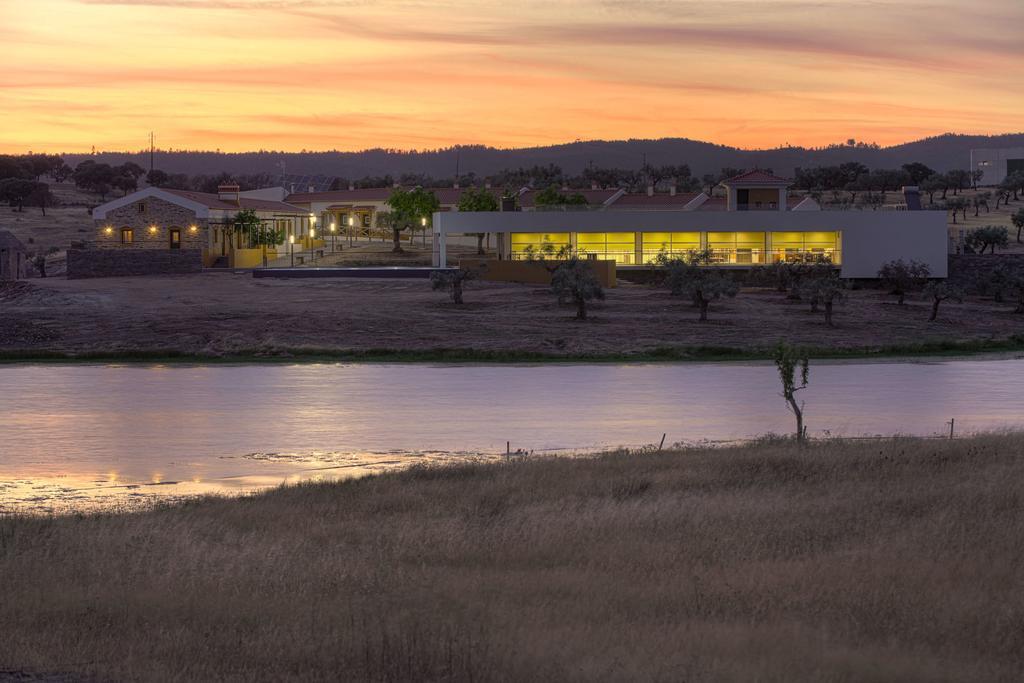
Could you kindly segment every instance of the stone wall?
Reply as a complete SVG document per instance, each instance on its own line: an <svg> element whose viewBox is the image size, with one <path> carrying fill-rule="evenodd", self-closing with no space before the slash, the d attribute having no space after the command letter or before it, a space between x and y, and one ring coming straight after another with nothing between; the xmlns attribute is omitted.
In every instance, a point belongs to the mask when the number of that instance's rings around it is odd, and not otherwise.
<svg viewBox="0 0 1024 683"><path fill-rule="evenodd" d="M207 247L207 220L198 218L192 210L155 197L148 197L110 211L104 220L96 222L96 231L92 246L102 249L169 249L169 228L181 229L181 249L202 249ZM121 238L122 228L132 228L134 241L123 245Z"/></svg>
<svg viewBox="0 0 1024 683"><path fill-rule="evenodd" d="M198 273L202 271L202 251L198 249L163 250L151 249L70 249L67 253L67 278L72 279L142 275Z"/></svg>

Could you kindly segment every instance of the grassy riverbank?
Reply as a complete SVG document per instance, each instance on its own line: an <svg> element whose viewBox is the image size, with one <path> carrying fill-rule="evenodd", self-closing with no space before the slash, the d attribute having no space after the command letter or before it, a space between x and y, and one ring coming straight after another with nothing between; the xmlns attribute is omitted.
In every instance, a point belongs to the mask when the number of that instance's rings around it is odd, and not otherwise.
<svg viewBox="0 0 1024 683"><path fill-rule="evenodd" d="M959 440L826 441L799 450L789 441L763 441L741 447L422 469L335 484L306 485L242 499L208 499L131 514L0 520L0 669L73 673L110 680L566 679L777 680L1014 680L1024 675L1024 458L1024 435L988 435Z"/></svg>
<svg viewBox="0 0 1024 683"><path fill-rule="evenodd" d="M701 323L693 306L663 290L627 283L608 291L606 300L595 304L587 321L573 320L574 308L561 306L546 287L484 282L472 282L464 306L456 306L422 280L273 280L229 273L205 273L196 275L75 280L48 278L0 288L0 361L86 360L91 361L330 361L479 362L734 360L767 358L778 341L809 348L817 358L886 357L1024 350L1023 317L1013 312L1015 306L978 297L943 304L937 321L929 323L930 303L915 297L898 306L883 290L853 289L834 313L835 328L827 325L821 313L772 289L748 288L735 298L713 303L709 321Z"/></svg>
<svg viewBox="0 0 1024 683"><path fill-rule="evenodd" d="M493 351L459 348L442 348L415 350L389 349L345 350L308 348L272 351L253 349L214 354L187 352L172 349L134 350L119 352L0 351L0 364L32 362L37 363L282 363L353 362L376 363L555 363L696 362L771 360L774 356L774 347L737 348L700 346L694 347L679 346L624 353L561 353L518 351ZM884 359L930 357L949 357L1024 352L1024 335L1013 335L1003 339L957 341L953 340L854 348L805 347L810 357L816 359Z"/></svg>

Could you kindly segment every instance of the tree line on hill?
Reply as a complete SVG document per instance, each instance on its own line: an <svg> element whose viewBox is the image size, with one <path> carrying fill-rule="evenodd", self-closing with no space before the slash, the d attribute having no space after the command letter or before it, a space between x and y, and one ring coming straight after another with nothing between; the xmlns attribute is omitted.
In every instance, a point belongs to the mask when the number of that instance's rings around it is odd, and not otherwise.
<svg viewBox="0 0 1024 683"><path fill-rule="evenodd" d="M514 149L500 149L479 145L457 145L445 148L413 151L378 148L359 151L288 152L269 150L233 153L180 150L155 150L155 166L169 172L214 175L220 172L282 174L284 166L298 173L356 178L366 175L399 177L404 172L440 177L457 176L456 170L472 170L481 176L492 175L509 168L556 165L576 176L589 167L636 168L646 162L656 166L686 161L697 178L725 167L774 168L789 176L796 167L810 168L858 161L872 168L897 168L904 163L917 160L941 172L966 166L971 149L1017 147L1024 146L1024 134L992 136L942 135L888 147L853 139L813 148L786 145L780 148L751 150L683 138L596 140ZM64 158L72 166L88 158L115 166L130 161L149 168L149 149L126 153L70 154Z"/></svg>

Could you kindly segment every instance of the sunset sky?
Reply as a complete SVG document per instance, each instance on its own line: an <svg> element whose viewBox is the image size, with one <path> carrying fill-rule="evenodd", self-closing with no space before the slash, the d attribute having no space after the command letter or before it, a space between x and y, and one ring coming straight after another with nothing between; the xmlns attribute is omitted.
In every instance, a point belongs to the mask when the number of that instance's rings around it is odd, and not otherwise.
<svg viewBox="0 0 1024 683"><path fill-rule="evenodd" d="M0 0L0 37L5 65L0 75L0 152L142 149L153 129L160 147L221 150L282 149L432 148L460 143L512 147L590 139L685 137L745 147L824 144L854 138L888 145L942 132L998 133L1024 130L1024 0L637 0L631 1L237 0Z"/></svg>

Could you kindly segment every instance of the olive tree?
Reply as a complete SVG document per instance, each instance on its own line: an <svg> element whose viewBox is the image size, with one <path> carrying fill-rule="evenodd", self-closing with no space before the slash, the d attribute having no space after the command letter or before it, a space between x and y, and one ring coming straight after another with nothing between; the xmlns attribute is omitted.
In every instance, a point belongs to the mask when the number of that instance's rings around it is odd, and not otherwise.
<svg viewBox="0 0 1024 683"><path fill-rule="evenodd" d="M884 264L877 273L883 285L888 288L890 293L897 296L899 305L903 305L907 293L918 290L924 286L930 274L930 269L926 264L912 260L905 262L901 258Z"/></svg>
<svg viewBox="0 0 1024 683"><path fill-rule="evenodd" d="M682 257L659 254L657 261L665 270L664 284L672 295L683 296L693 301L700 311L699 319L702 323L708 320L708 311L710 303L723 297L735 297L739 290L738 284L727 274L708 265L711 259L711 251L705 250L694 254L688 259Z"/></svg>
<svg viewBox="0 0 1024 683"><path fill-rule="evenodd" d="M1022 240L1022 230L1024 230L1024 209L1020 209L1012 215L1011 219L1012 223L1017 229L1017 235L1016 240L1019 244Z"/></svg>
<svg viewBox="0 0 1024 683"><path fill-rule="evenodd" d="M600 283L590 264L585 260L573 255L560 263L554 268L551 278L551 289L558 297L559 303L572 302L576 307L576 318L582 320L587 319L587 303L592 300L602 300L606 297Z"/></svg>
<svg viewBox="0 0 1024 683"><path fill-rule="evenodd" d="M433 213L439 210L440 204L433 192L418 187L411 190L396 188L386 201L391 210L391 227L394 242L393 253L403 253L400 241L400 234L402 230L412 230L423 221L430 221Z"/></svg>
<svg viewBox="0 0 1024 683"><path fill-rule="evenodd" d="M430 277L432 289L436 291L441 290L447 291L453 303L459 305L464 304L463 295L465 283L478 277L486 267L478 269L464 269L436 270L431 272Z"/></svg>
<svg viewBox="0 0 1024 683"><path fill-rule="evenodd" d="M796 420L796 437L798 442L804 442L806 435L806 428L804 424L804 403L795 401L796 392L807 387L809 375L809 359L807 353L801 349L792 347L780 342L776 348L774 354L774 360L782 385L782 391L781 395L785 400L789 409L793 414Z"/></svg>
<svg viewBox="0 0 1024 683"><path fill-rule="evenodd" d="M470 187L460 194L457 208L459 212L493 212L499 210L499 202L497 198L490 190L483 188ZM477 255L486 255L483 244L486 233L481 232L475 234L477 239Z"/></svg>
<svg viewBox="0 0 1024 683"><path fill-rule="evenodd" d="M947 281L931 281L925 285L923 292L925 298L930 299L932 304L929 318L929 322L936 321L940 305L943 301L952 300L962 303L964 292L960 287Z"/></svg>
<svg viewBox="0 0 1024 683"><path fill-rule="evenodd" d="M845 297L846 284L833 270L825 274L817 276L806 281L804 285L804 291L810 299L812 312L816 311L819 304L823 306L825 321L829 327L834 327L832 319L834 303L842 301Z"/></svg>
<svg viewBox="0 0 1024 683"><path fill-rule="evenodd" d="M985 253L986 249L989 249L993 255L997 246L1003 248L1007 247L1009 240L1009 234L1006 227L1000 226L989 225L972 230L966 238L965 242L967 246L981 254Z"/></svg>

